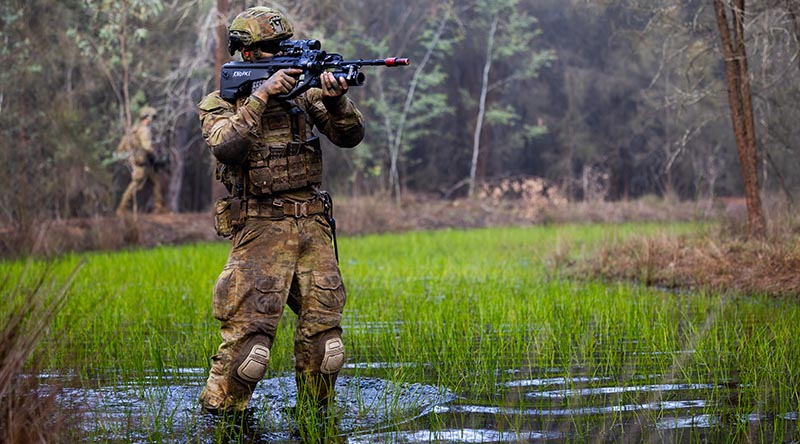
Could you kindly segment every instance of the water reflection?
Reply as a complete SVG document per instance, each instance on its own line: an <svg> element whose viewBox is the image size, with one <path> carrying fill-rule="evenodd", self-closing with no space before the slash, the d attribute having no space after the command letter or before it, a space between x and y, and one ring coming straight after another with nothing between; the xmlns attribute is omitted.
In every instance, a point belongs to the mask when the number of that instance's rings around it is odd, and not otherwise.
<svg viewBox="0 0 800 444"><path fill-rule="evenodd" d="M566 398L578 396L584 396L603 395L627 393L643 393L654 392L658 393L674 391L703 390L710 390L722 386L707 384L651 384L653 385L610 387L598 387L575 389L568 389L534 392L525 395L531 398Z"/></svg>
<svg viewBox="0 0 800 444"><path fill-rule="evenodd" d="M703 408L708 404L703 400L688 400L686 401L669 401L635 404L589 407L585 407L554 409L520 409L508 407L464 405L454 406L441 406L434 409L437 414L454 413L463 413L506 416L517 415L528 417L539 417L548 418L556 416L568 417L588 415L602 415L626 412L635 412L645 410L662 411Z"/></svg>
<svg viewBox="0 0 800 444"><path fill-rule="evenodd" d="M296 403L294 376L286 376L260 381L249 405L256 407L237 417L222 418L202 413L198 407L197 398L203 386L202 379L195 378L189 383L186 378L147 380L141 383L103 386L94 389L78 388L64 388L58 401L65 408L85 410L84 425L87 432L104 434L103 439L112 442L150 442L153 435L178 437L189 436L191 442L228 442L227 437L248 437L247 442L290 442L298 433L298 427L291 413ZM337 400L332 413L337 419L338 434L342 436L354 435L361 431L395 427L430 413L436 405L444 405L455 399L455 395L446 389L415 383L398 383L376 378L350 377L341 375L336 384ZM203 375L204 371L184 370L181 375Z"/></svg>
<svg viewBox="0 0 800 444"><path fill-rule="evenodd" d="M498 370L498 374L518 380L500 382L496 392L485 399L463 398L445 388L431 384L394 382L378 378L341 375L337 382L337 401L328 416L319 418L321 426L335 424L318 433L315 442L338 443L453 443L472 444L518 442L539 442L556 443L582 441L589 433L597 442L616 441L621 431L637 430L639 440L682 442L687 432L693 441L700 437L714 442L713 431L731 425L731 421L752 428L767 427L777 419L789 423L783 442L797 439L798 412L780 413L770 418L760 414L720 416L708 413L723 411L714 399L737 390L736 384L684 382L630 385L614 384L612 376L580 375L569 377L524 377L534 374L552 375L552 371ZM272 443L276 444L304 442L302 428L292 413L296 403L294 377L289 375L265 380L259 383L246 415L229 418L214 417L200 412L197 401L207 370L190 368L171 371L169 375L152 373L135 383L112 384L106 379L96 382L96 388L65 388L58 401L66 408L85 411L84 427L96 440L112 443L178 442L203 444L233 442ZM382 362L350 363L345 370L372 369L393 370L406 364ZM663 380L663 376L645 375L627 378L635 380ZM59 375L50 374L47 379L59 383Z"/></svg>
<svg viewBox="0 0 800 444"><path fill-rule="evenodd" d="M348 444L364 444L387 443L407 444L418 443L499 443L540 442L564 439L564 434L559 432L508 432L488 430L472 429L425 430L401 433L387 433L348 438Z"/></svg>

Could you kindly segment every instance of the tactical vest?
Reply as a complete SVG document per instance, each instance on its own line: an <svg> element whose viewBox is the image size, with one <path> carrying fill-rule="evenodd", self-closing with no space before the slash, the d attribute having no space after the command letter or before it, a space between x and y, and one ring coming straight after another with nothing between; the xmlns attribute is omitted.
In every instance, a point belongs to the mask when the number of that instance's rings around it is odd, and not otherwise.
<svg viewBox="0 0 800 444"><path fill-rule="evenodd" d="M322 155L319 139L311 133L306 113L292 102L271 101L263 113L260 130L249 136L255 138L247 159L241 166L217 165L217 176L234 196L257 197L322 184Z"/></svg>

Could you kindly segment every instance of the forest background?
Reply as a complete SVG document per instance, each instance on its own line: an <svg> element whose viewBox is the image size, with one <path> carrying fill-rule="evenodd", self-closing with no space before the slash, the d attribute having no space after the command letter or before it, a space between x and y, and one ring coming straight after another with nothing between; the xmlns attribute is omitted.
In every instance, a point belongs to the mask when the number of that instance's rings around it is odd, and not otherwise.
<svg viewBox="0 0 800 444"><path fill-rule="evenodd" d="M21 232L39 221L111 214L130 176L125 163L113 160L118 142L143 105L155 106L160 112L153 131L157 148L171 159L170 175L165 175L168 207L175 212L207 211L215 196L212 159L202 139L195 104L215 87L220 63L231 60L216 38L233 17L248 6L265 5L283 9L296 27L295 38L318 38L327 52L339 52L347 58L411 57L411 67L366 69L367 83L348 93L364 112L368 126L366 140L355 150L325 149L325 185L337 196L389 196L399 203L406 194L449 199L475 195L486 185L511 177L535 178L546 185L538 191L572 201L618 201L653 195L685 200L744 195L742 175L731 119L725 58L712 0L671 0L660 2L633 0L474 0L451 2L424 0L261 1L75 0L10 0L0 4L0 64L0 225ZM756 136L758 179L762 190L791 199L800 184L798 172L800 49L800 1L771 0L749 5L743 20Z"/></svg>

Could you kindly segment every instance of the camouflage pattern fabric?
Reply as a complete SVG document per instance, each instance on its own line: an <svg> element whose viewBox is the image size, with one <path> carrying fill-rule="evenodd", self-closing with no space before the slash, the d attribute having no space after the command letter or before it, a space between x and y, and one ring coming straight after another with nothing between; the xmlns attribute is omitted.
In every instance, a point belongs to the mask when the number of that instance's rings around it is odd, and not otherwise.
<svg viewBox="0 0 800 444"><path fill-rule="evenodd" d="M231 40L238 40L242 45L246 46L265 41L274 40L281 40L290 38L293 34L293 27L280 11L266 7L252 7L241 13L234 19L229 28L229 37L236 37Z"/></svg>
<svg viewBox="0 0 800 444"><path fill-rule="evenodd" d="M226 101L219 96L219 92L215 91L204 98L198 105L203 135L212 152L217 155L216 148L241 141L254 145L258 143L267 144L290 141L288 131L271 130L269 123L262 124L262 117L268 106L253 96L249 96L233 104ZM311 89L293 100L305 113L310 125L314 126L332 142L341 147L354 147L364 138L364 123L362 115L353 102L345 96L329 101L323 99L321 89ZM270 102L269 107L280 106L280 101Z"/></svg>
<svg viewBox="0 0 800 444"><path fill-rule="evenodd" d="M213 314L220 321L222 342L214 356L207 384L200 396L200 402L207 411L240 411L246 408L257 381L243 381L236 372L254 347L272 348L279 321L286 305L298 316L294 347L298 396L309 396L322 407L333 400L333 386L339 371L324 371L325 342L342 336L341 319L346 297L344 287L333 248L331 229L322 213L279 218L249 217L233 237L229 258L215 285L213 297ZM285 102L271 100L267 105L251 95L232 104L220 98L217 90L198 104L204 138L213 154L232 171L242 171L237 178L247 180L250 160L277 145L297 142L298 133L285 125L291 120L277 110L289 109ZM347 147L357 146L365 134L362 115L348 98L323 99L321 90L312 89L294 100L292 106L301 110L310 128L315 127L337 145ZM286 206L318 199L318 190L312 185L265 195L252 196L252 188L244 187L246 198L282 199Z"/></svg>
<svg viewBox="0 0 800 444"><path fill-rule="evenodd" d="M253 387L235 378L235 369L254 344L261 344L271 349L280 319L287 304L298 317L294 346L298 386L312 391L320 402L327 403L334 393L328 391L335 381L336 375L324 375L319 370L323 357L319 345L330 334L341 334L340 322L345 302L345 290L331 245L332 239L330 228L322 215L312 217L290 218L275 221L266 219L249 218L243 228L234 237L229 259L215 285L213 297L213 314L221 323L222 342L216 355L212 357L212 365L206 388L201 396L201 402L210 410L243 410L247 405Z"/></svg>

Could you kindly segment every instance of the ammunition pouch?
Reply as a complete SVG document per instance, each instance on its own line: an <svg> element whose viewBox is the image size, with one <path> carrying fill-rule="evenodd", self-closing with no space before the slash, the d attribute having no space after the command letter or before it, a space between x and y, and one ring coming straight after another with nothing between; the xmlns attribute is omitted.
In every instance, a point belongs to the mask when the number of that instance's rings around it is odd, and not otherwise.
<svg viewBox="0 0 800 444"><path fill-rule="evenodd" d="M248 151L246 161L226 164L218 152L214 153L220 161L217 166L216 176L226 187L232 195L262 198L286 191L296 190L311 186L319 186L322 182L322 152L319 138L311 133L305 112L291 103L291 109L287 109L288 104L276 104L262 115L262 129L248 136L253 142Z"/></svg>
<svg viewBox="0 0 800 444"><path fill-rule="evenodd" d="M322 157L319 139L314 137L304 142L289 142L284 145L275 145L253 150L248 166L247 171L250 193L257 196L272 194L278 192L297 189L312 185L319 185L322 181Z"/></svg>

